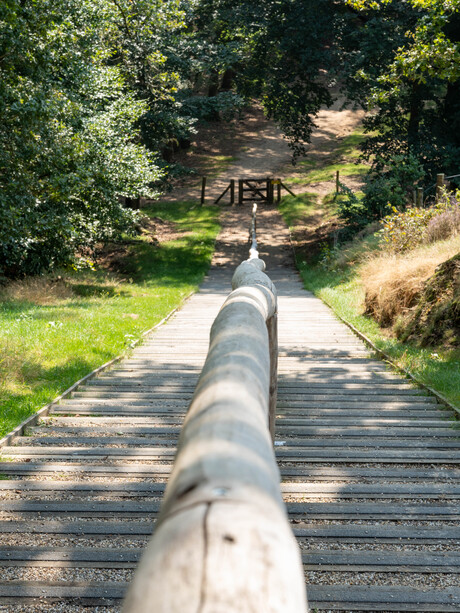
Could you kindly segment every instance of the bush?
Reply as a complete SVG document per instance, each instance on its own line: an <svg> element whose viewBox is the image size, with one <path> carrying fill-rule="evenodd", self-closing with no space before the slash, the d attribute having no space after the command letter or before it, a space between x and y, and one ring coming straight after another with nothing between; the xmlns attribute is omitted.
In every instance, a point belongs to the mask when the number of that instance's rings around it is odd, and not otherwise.
<svg viewBox="0 0 460 613"><path fill-rule="evenodd" d="M338 215L348 225L357 231L369 224L381 219L390 213L392 209L404 210L410 200L414 187L423 176L423 170L415 156L410 155L404 156L395 154L385 172L369 174L366 179L366 184L364 188L364 196L361 200L350 190L341 184L341 196L343 196L338 204Z"/></svg>
<svg viewBox="0 0 460 613"><path fill-rule="evenodd" d="M432 218L429 222L426 229L426 240L430 243L446 239L460 232L460 207L457 203L456 205L448 208L444 211Z"/></svg>
<svg viewBox="0 0 460 613"><path fill-rule="evenodd" d="M430 243L449 238L460 231L460 207L458 203L459 191L457 194L452 196L445 195L436 205L427 209L413 207L401 212L393 207L393 214L386 217L382 231L383 238L389 250L396 252L404 252L412 249L423 242Z"/></svg>

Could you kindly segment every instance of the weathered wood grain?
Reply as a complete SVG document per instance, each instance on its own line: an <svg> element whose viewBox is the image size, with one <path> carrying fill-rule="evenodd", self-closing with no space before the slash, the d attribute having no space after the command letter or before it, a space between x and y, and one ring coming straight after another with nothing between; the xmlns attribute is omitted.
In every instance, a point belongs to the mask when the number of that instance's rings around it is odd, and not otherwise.
<svg viewBox="0 0 460 613"><path fill-rule="evenodd" d="M256 611L296 613L306 610L305 592L298 550L287 520L279 487L279 477L269 427L274 421L274 388L269 385L276 372L276 348L270 356L270 336L273 345L275 333L276 295L272 282L262 273L263 263L254 259L239 265L233 279L233 291L226 300L212 327L208 355L197 385L180 437L178 451L154 536L144 555L126 598L124 609L127 613L142 613L153 610L159 613L195 611L214 613L242 613ZM183 556L199 534L201 540L188 575L182 573ZM180 546L170 539L176 525L182 526ZM196 603L196 583L199 587L199 599Z"/></svg>

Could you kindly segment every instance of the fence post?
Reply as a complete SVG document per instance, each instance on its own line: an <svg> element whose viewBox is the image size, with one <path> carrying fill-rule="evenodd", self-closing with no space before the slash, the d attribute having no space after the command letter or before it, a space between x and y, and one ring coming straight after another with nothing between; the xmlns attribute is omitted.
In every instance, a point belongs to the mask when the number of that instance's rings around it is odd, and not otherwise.
<svg viewBox="0 0 460 613"><path fill-rule="evenodd" d="M234 205L235 199L235 180L233 179L231 179L230 184L230 201L231 205Z"/></svg>
<svg viewBox="0 0 460 613"><path fill-rule="evenodd" d="M268 204L272 204L274 199L273 197L274 191L272 179L269 176L266 181L267 191L267 200Z"/></svg>
<svg viewBox="0 0 460 613"><path fill-rule="evenodd" d="M201 194L201 201L200 201L202 206L204 205L205 201L206 180L206 177L202 177Z"/></svg>
<svg viewBox="0 0 460 613"><path fill-rule="evenodd" d="M418 187L417 190L417 205L418 207L422 207L423 205L423 187Z"/></svg>
<svg viewBox="0 0 460 613"><path fill-rule="evenodd" d="M444 186L445 173L439 173L437 174L436 187L436 202L438 202L441 197L442 193L442 189Z"/></svg>
<svg viewBox="0 0 460 613"><path fill-rule="evenodd" d="M340 190L340 172L338 169L336 172L336 194L338 194Z"/></svg>

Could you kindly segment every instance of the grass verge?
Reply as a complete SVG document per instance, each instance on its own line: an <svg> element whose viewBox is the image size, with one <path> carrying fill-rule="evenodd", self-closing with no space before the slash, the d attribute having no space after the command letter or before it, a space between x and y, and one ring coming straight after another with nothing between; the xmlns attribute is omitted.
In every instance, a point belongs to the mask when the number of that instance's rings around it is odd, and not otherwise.
<svg viewBox="0 0 460 613"><path fill-rule="evenodd" d="M332 308L337 315L354 326L365 335L381 350L388 354L397 365L409 371L422 382L444 395L453 405L460 409L460 350L445 350L441 347L431 348L423 348L407 342L403 343L391 335L387 329L383 328L373 319L363 314L364 292L357 265L351 265L346 271L340 272L331 271L318 264L308 264L302 259L298 264L299 270L306 287Z"/></svg>
<svg viewBox="0 0 460 613"><path fill-rule="evenodd" d="M115 270L111 272L106 268L27 280L0 289L0 437L61 393L77 380L120 353L144 331L155 325L180 303L183 298L198 286L209 266L218 229L218 209L214 207L198 207L193 203L156 204L141 211L159 225L169 224L173 239L158 243L148 233L115 246L110 260Z"/></svg>

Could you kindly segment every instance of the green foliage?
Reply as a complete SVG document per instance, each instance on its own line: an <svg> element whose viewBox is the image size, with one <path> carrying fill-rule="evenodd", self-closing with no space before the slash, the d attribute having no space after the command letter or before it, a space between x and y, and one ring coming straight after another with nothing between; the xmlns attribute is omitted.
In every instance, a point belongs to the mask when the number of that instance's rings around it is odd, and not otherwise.
<svg viewBox="0 0 460 613"><path fill-rule="evenodd" d="M107 23L103 20L105 3L98 0L45 0L39 4L9 0L0 7L0 274L11 276L35 274L72 262L76 250L119 236L122 231L134 231L135 215L122 207L119 196L155 195L151 187L162 175L154 156L139 143L139 131L135 125L146 110L145 103L126 90L126 81L119 67L110 64L111 49L106 45Z"/></svg>
<svg viewBox="0 0 460 613"><path fill-rule="evenodd" d="M422 242L429 220L434 216L435 212L433 209L424 209L413 207L401 212L394 208L393 214L385 217L384 223L382 231L383 238L389 249L398 252L403 252L412 249L418 244Z"/></svg>
<svg viewBox="0 0 460 613"><path fill-rule="evenodd" d="M348 0L353 9L351 14L345 14L339 25L342 43L338 51L345 74L346 89L348 96L374 111L365 120L366 131L370 135L364 147L366 157L372 160L375 168L380 172L394 155L415 156L423 166L428 182L436 172L442 171L456 175L460 164L460 107L458 103L460 90L460 55L459 51L460 31L460 3L456 0L451 2L423 0L400 2L393 0L368 1Z"/></svg>
<svg viewBox="0 0 460 613"><path fill-rule="evenodd" d="M412 155L408 156L396 155L389 160L389 164L384 171L371 173L366 178L366 184L364 188L364 195L361 199L345 186L341 185L341 195L338 201L338 215L352 229L359 230L368 224L381 219L391 212L392 208L403 210L410 201L414 187L423 176L423 171L416 157Z"/></svg>

